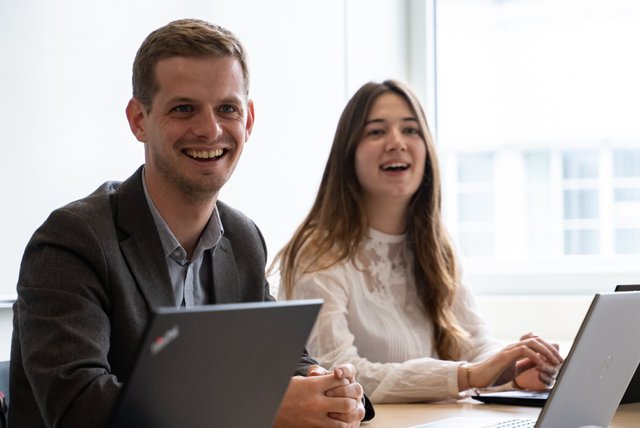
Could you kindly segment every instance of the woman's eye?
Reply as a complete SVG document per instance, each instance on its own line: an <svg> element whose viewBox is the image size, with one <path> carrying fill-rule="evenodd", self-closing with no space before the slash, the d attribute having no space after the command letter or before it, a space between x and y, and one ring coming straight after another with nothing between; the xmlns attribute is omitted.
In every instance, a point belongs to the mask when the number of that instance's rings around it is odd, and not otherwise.
<svg viewBox="0 0 640 428"><path fill-rule="evenodd" d="M378 136L383 134L383 130L379 129L372 129L368 131L367 131L366 135L369 136Z"/></svg>
<svg viewBox="0 0 640 428"><path fill-rule="evenodd" d="M420 133L419 130L419 129L410 127L412 128L406 128L405 131L406 134L417 135Z"/></svg>

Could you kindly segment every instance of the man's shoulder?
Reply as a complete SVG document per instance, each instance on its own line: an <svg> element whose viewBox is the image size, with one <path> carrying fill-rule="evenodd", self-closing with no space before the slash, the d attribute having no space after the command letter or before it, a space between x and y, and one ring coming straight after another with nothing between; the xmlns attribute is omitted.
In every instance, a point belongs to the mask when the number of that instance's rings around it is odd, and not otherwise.
<svg viewBox="0 0 640 428"><path fill-rule="evenodd" d="M129 211L139 205L139 201L144 201L144 195L140 175L137 173L125 181L106 181L88 195L80 199L76 200L54 210L44 224L49 224L53 223L74 224L78 221L94 228L112 227L116 219L117 212ZM117 209L120 204L126 204L127 208ZM134 203L130 201L138 201Z"/></svg>
<svg viewBox="0 0 640 428"><path fill-rule="evenodd" d="M59 208L55 211L64 211L88 215L96 214L97 211L111 210L112 206L115 204L114 199L115 195L125 192L129 194L133 193L135 198L139 198L143 193L141 175L141 169L140 169L125 181L107 181L98 186L95 190L88 195L82 198L69 203Z"/></svg>
<svg viewBox="0 0 640 428"><path fill-rule="evenodd" d="M216 204L224 232L224 236L231 242L232 246L240 244L238 248L245 252L249 252L257 250L266 253L266 245L261 232L255 223L246 215L240 211L218 200Z"/></svg>
<svg viewBox="0 0 640 428"><path fill-rule="evenodd" d="M226 232L232 232L241 230L248 231L246 230L257 231L258 227L256 225L249 217L239 210L223 202L218 200L216 205L220 218L222 224Z"/></svg>
<svg viewBox="0 0 640 428"><path fill-rule="evenodd" d="M111 182L105 182L90 194L80 199L70 202L65 205L60 207L53 211L52 215L58 215L66 213L83 217L92 217L103 211L111 205L110 202L111 197L116 191L121 183L119 182L109 181Z"/></svg>

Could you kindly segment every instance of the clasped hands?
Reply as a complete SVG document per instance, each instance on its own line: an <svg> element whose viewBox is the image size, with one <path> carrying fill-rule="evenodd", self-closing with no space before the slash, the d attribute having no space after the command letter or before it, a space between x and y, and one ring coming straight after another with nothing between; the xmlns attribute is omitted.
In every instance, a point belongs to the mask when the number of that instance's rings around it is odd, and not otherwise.
<svg viewBox="0 0 640 428"><path fill-rule="evenodd" d="M295 376L291 379L275 420L274 427L280 428L299 427L353 428L358 427L365 414L362 386L355 381L356 370L352 364L346 364L329 371L317 365L310 366L306 377L300 376Z"/></svg>
<svg viewBox="0 0 640 428"><path fill-rule="evenodd" d="M508 382L512 382L515 388L536 391L542 391L547 390L553 386L560 367L564 360L558 350L558 346L549 343L532 333L527 333L521 337L519 342L508 345L491 357L479 362L463 364L459 370L459 386L461 391L473 388L483 388L493 386L502 385Z"/></svg>

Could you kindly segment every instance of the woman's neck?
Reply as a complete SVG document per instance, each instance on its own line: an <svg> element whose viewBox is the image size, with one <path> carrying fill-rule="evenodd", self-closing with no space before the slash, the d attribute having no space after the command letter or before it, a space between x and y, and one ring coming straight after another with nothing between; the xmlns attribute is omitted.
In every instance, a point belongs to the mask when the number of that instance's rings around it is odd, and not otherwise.
<svg viewBox="0 0 640 428"><path fill-rule="evenodd" d="M370 227L384 233L397 235L405 233L406 229L408 207L408 203L401 203L396 200L383 200L377 199L375 200L365 200L365 208L367 212L367 216Z"/></svg>

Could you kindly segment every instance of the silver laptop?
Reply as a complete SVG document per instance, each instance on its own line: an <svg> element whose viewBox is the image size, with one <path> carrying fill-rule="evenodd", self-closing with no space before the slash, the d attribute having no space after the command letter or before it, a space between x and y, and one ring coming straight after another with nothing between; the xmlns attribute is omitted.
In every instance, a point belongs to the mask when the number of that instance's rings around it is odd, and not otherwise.
<svg viewBox="0 0 640 428"><path fill-rule="evenodd" d="M596 294L585 317L571 349L559 374L555 385L537 420L516 419L511 426L508 418L452 418L417 426L413 428L479 428L500 427L573 428L591 426L606 427L613 416L629 382L640 362L640 334L630 334L629 326L640 325L640 292L629 292L625 293L608 293Z"/></svg>
<svg viewBox="0 0 640 428"><path fill-rule="evenodd" d="M640 402L640 364L634 374L632 378L622 399L621 404L627 403L631 403ZM625 284L623 285L617 285L615 289L616 292L636 291L640 291L640 284ZM638 327L630 327L632 330Z"/></svg>
<svg viewBox="0 0 640 428"><path fill-rule="evenodd" d="M193 428L217 426L224 427L271 427L289 381L294 373L323 300L300 300L295 301L211 305L186 309L164 308L157 311L151 319L130 378L126 381L112 418L112 427L161 428L188 427Z"/></svg>
<svg viewBox="0 0 640 428"><path fill-rule="evenodd" d="M499 392L483 392L472 397L475 399L490 404L500 404L526 406L543 407L548 397L549 392L517 391L501 391ZM621 400L620 404L640 402L640 366L638 366ZM640 284L626 284L624 285L616 285L615 292L632 291L640 291Z"/></svg>

